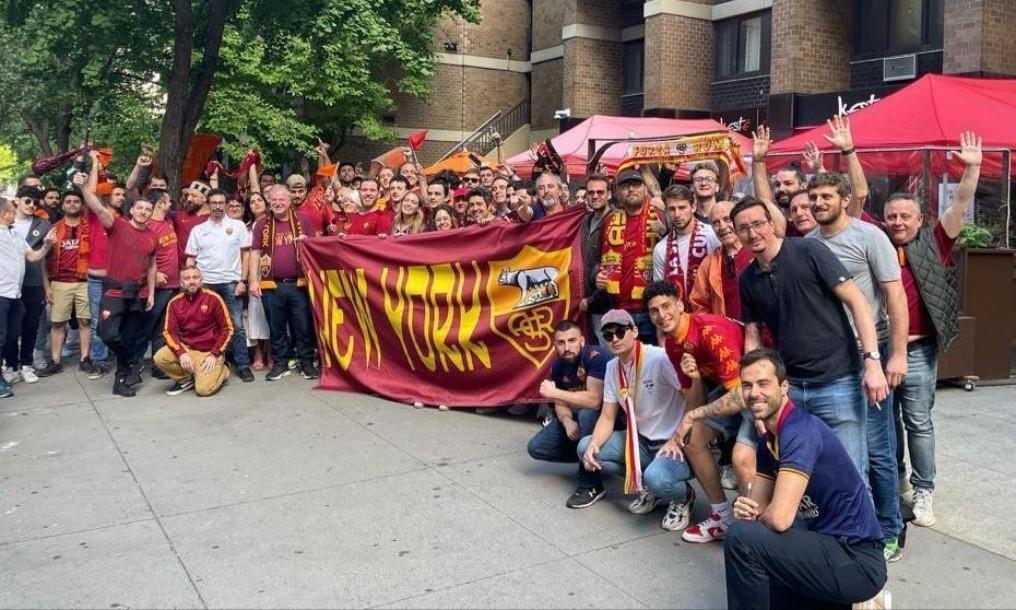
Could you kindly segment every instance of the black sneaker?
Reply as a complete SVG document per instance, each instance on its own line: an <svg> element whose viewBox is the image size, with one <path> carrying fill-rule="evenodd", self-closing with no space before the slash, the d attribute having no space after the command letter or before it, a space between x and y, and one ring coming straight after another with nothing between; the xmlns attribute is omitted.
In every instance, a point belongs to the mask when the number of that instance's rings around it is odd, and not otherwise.
<svg viewBox="0 0 1016 610"><path fill-rule="evenodd" d="M132 364L129 368L123 379L124 383L132 388L141 384L142 380L141 373L142 365L136 365Z"/></svg>
<svg viewBox="0 0 1016 610"><path fill-rule="evenodd" d="M246 367L239 369L237 373L241 380L245 383L251 382L255 381L255 377L253 373L249 367Z"/></svg>
<svg viewBox="0 0 1016 610"><path fill-rule="evenodd" d="M304 378L310 380L317 379L320 377L320 373L318 369L312 364L308 365L301 366L301 373Z"/></svg>
<svg viewBox="0 0 1016 610"><path fill-rule="evenodd" d="M194 383L193 377L188 377L179 381L178 381L169 389L165 392L169 396L177 396L193 388L195 384Z"/></svg>
<svg viewBox="0 0 1016 610"><path fill-rule="evenodd" d="M285 376L290 374L290 371L286 365L282 363L275 363L265 379L268 381L275 381L280 379Z"/></svg>
<svg viewBox="0 0 1016 610"><path fill-rule="evenodd" d="M41 378L51 376L61 372L63 367L61 363L54 362L50 362L44 367L36 371L36 375Z"/></svg>
<svg viewBox="0 0 1016 610"><path fill-rule="evenodd" d="M113 394L125 397L134 397L136 393L126 382L125 378L118 378L114 384L113 389Z"/></svg>
<svg viewBox="0 0 1016 610"><path fill-rule="evenodd" d="M79 371L87 375L93 374L95 367L90 359L91 358L86 357L79 362Z"/></svg>
<svg viewBox="0 0 1016 610"><path fill-rule="evenodd" d="M108 373L108 365L100 363L93 363L91 372L87 374L88 379L93 380L100 379Z"/></svg>
<svg viewBox="0 0 1016 610"><path fill-rule="evenodd" d="M565 504L569 508L577 509L589 507L601 499L605 494L605 489L601 486L595 487L579 487L570 497Z"/></svg>
<svg viewBox="0 0 1016 610"><path fill-rule="evenodd" d="M153 364L151 367L151 371L150 376L154 379L162 380L166 380L170 379L169 375L164 372L157 366Z"/></svg>

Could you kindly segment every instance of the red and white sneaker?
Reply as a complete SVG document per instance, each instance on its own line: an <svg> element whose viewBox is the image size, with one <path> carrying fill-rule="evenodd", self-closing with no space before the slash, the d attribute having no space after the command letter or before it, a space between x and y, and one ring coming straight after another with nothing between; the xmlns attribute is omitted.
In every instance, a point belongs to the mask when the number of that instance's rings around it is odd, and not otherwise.
<svg viewBox="0 0 1016 610"><path fill-rule="evenodd" d="M688 542L695 543L704 543L723 539L730 524L725 522L718 513L713 512L703 521L685 530L682 535L682 539Z"/></svg>

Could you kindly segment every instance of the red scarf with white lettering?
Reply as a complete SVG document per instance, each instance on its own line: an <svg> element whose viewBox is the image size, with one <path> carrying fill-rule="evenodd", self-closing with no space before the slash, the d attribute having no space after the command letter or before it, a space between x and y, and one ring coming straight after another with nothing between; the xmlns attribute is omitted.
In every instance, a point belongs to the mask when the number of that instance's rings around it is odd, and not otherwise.
<svg viewBox="0 0 1016 610"><path fill-rule="evenodd" d="M691 221L692 229L687 244L688 251L687 260L687 269L682 269L680 263L680 254L678 248L678 236L674 233L667 237L665 268L664 278L671 282L681 290L681 296L686 312L691 310L690 296L699 268L709 253L706 235L702 225L693 217Z"/></svg>
<svg viewBox="0 0 1016 610"><path fill-rule="evenodd" d="M626 415L627 423L625 438L625 471L624 494L630 494L639 493L642 489L642 470L640 456L639 436L635 411L635 400L638 391L642 370L642 343L636 340L633 358L633 376L630 380L625 372L625 365L618 358L619 392L619 398Z"/></svg>

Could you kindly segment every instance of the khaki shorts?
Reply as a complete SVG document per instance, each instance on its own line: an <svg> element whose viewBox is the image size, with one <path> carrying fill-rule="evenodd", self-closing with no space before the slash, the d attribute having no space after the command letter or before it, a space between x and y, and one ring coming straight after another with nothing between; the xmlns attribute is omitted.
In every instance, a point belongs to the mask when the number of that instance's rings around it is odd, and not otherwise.
<svg viewBox="0 0 1016 610"><path fill-rule="evenodd" d="M55 323L63 323L69 321L72 315L72 310L78 320L90 321L90 312L87 282L50 282L53 301L51 307L51 315L50 322Z"/></svg>

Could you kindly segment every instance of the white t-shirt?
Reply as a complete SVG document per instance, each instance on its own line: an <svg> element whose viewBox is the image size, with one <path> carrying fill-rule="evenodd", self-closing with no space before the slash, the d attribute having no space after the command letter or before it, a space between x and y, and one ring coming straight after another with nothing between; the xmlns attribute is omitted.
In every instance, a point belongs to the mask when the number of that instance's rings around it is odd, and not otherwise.
<svg viewBox="0 0 1016 610"><path fill-rule="evenodd" d="M702 260L722 245L711 226L705 223L699 222L701 229L699 243L692 244L692 248L700 249L697 255ZM653 278L657 281L666 279L667 252L670 236L668 235L659 241L653 251ZM677 237L677 250L680 267L683 271L687 271L690 248L689 243L691 235L680 233Z"/></svg>
<svg viewBox="0 0 1016 610"><path fill-rule="evenodd" d="M639 434L651 440L668 440L676 430L683 415L685 404L677 374L664 348L642 344L642 370L638 388L635 398L635 414ZM623 412L619 395L620 382L618 371L621 362L616 357L607 362L604 380L603 398L604 402L615 402Z"/></svg>
<svg viewBox="0 0 1016 610"><path fill-rule="evenodd" d="M185 250L186 256L195 258L196 267L201 271L204 284L222 284L239 281L242 277L241 260L241 250L251 248L251 235L242 221L226 217L218 224L210 219L195 226L191 231Z"/></svg>
<svg viewBox="0 0 1016 610"><path fill-rule="evenodd" d="M25 256L28 246L24 238L16 234L11 227L0 226L0 297L12 299L17 299L21 297L22 286L24 278L26 265Z"/></svg>

